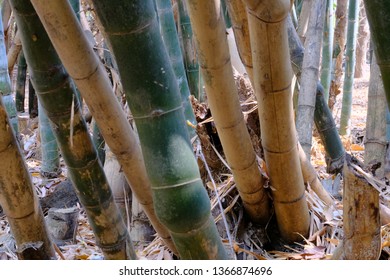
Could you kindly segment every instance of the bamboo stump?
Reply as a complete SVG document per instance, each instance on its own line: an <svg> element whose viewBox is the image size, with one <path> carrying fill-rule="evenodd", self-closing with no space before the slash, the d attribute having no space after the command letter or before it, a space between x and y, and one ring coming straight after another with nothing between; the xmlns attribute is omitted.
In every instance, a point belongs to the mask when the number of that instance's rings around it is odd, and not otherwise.
<svg viewBox="0 0 390 280"><path fill-rule="evenodd" d="M333 259L356 260L375 260L379 258L381 250L380 216L379 193L374 187L372 187L366 178L359 162L355 159L347 156L344 166L344 184L343 205L344 227L344 236L342 244L333 255Z"/></svg>
<svg viewBox="0 0 390 280"><path fill-rule="evenodd" d="M48 214L46 221L48 228L49 233L53 241L59 246L75 242L75 238L78 224L79 209L75 207L70 208L62 208L64 209L53 208L49 209Z"/></svg>

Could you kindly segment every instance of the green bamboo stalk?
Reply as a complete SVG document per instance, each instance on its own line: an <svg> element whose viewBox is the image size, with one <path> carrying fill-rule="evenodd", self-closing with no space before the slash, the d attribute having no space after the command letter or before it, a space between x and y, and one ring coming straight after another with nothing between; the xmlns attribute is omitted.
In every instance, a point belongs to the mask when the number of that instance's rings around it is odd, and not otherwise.
<svg viewBox="0 0 390 280"><path fill-rule="evenodd" d="M16 90L15 88L16 96L15 95L17 111L20 112L25 112L24 104L25 102L25 89L27 74L27 66L25 58L23 52L20 52L18 60L18 66L16 82Z"/></svg>
<svg viewBox="0 0 390 280"><path fill-rule="evenodd" d="M80 20L80 0L68 0L75 14L77 19L78 19L79 22Z"/></svg>
<svg viewBox="0 0 390 280"><path fill-rule="evenodd" d="M377 61L381 71L388 106L390 107L390 66L389 68L390 60L390 55L389 51L390 41L390 37L388 36L388 32L390 29L390 7L388 2L381 0L376 0L368 1L364 0L365 5L367 17L369 23L371 34L372 39L375 47L374 50L376 55Z"/></svg>
<svg viewBox="0 0 390 280"><path fill-rule="evenodd" d="M322 57L321 70L321 83L323 86L325 95L324 97L327 103L329 99L329 93L331 80L332 58L333 51L334 29L334 10L333 8L334 4L334 0L327 0L326 14L323 37Z"/></svg>
<svg viewBox="0 0 390 280"><path fill-rule="evenodd" d="M137 259L135 254L130 237L119 211L114 201L113 196L89 135L88 129L81 113L78 100L75 95L76 91L72 80L65 70L30 1L26 0L10 0L21 35L23 48L30 71L33 84L39 97L41 108L39 116L46 112L51 124L66 164L68 168L68 174L74 185L78 196L88 216L89 222L94 232L98 244L107 259Z"/></svg>
<svg viewBox="0 0 390 280"><path fill-rule="evenodd" d="M39 123L39 127L41 147L41 152L42 156L40 173L42 177L49 178L55 178L61 174L60 161L59 151L57 141L55 137L46 112L38 99L38 109L39 113L38 115ZM33 74L34 70L30 72Z"/></svg>
<svg viewBox="0 0 390 280"><path fill-rule="evenodd" d="M178 86L159 32L157 19L152 0L135 0L127 2L107 0L103 1L93 1L96 12L104 29L117 62L128 102L136 124L149 177L151 182L156 214L160 220L169 230L182 259L226 259L227 256L210 213L210 201L201 180L197 164L192 149L182 108L182 103Z"/></svg>
<svg viewBox="0 0 390 280"><path fill-rule="evenodd" d="M228 29L232 27L232 23L230 17L227 7L226 2L225 0L221 0L221 12L224 18L226 28Z"/></svg>
<svg viewBox="0 0 390 280"><path fill-rule="evenodd" d="M189 16L185 1L186 0L178 0L179 16L180 27L179 30L179 39L181 39L182 45L181 43L188 83L190 90L191 94L196 97L199 101L203 102L204 100L203 85L199 69L198 60L198 56L193 37L193 34Z"/></svg>
<svg viewBox="0 0 390 280"><path fill-rule="evenodd" d="M99 160L103 166L105 162L106 153L105 148L105 141L97 124L95 120L93 118L92 125L92 141L96 150L97 150Z"/></svg>
<svg viewBox="0 0 390 280"><path fill-rule="evenodd" d="M314 94L317 86L319 75L320 55L323 35L323 29L326 7L324 0L313 0L312 2L306 40L304 45L306 50L303 58L302 67L300 90L298 97L298 102L296 122L296 127L300 144L305 152L307 158L310 159L311 154L312 140L313 125L316 97Z"/></svg>
<svg viewBox="0 0 390 280"><path fill-rule="evenodd" d="M341 141L334 119L330 110L324 97L324 90L320 82L318 80L316 91L316 99L314 117L314 122L319 133L326 152L327 160L327 171L331 173L342 171L345 152L344 147ZM304 49L291 20L288 20L288 32L290 52L290 56L293 70L299 81L301 80L301 72L304 53Z"/></svg>
<svg viewBox="0 0 390 280"><path fill-rule="evenodd" d="M12 129L1 95L0 96L0 198L0 203L7 218L18 249L17 255L21 259L56 259L55 253L46 229L44 218L27 167L24 162L23 154L18 145L18 142Z"/></svg>
<svg viewBox="0 0 390 280"><path fill-rule="evenodd" d="M85 34L73 13L67 1L55 1L33 0L33 5L41 19L56 50L69 74L73 79L98 125L105 140L121 165L124 173L134 194L142 206L157 233L172 252L178 254L169 232L166 228L157 218L154 208L150 181L147 175L144 161L138 139L118 101L108 77L106 71L91 46ZM63 40L62 34L67 34L67 40ZM157 142L160 135L154 138Z"/></svg>
<svg viewBox="0 0 390 280"><path fill-rule="evenodd" d="M29 91L28 89L29 95L29 106L28 104L29 110L29 114L30 118L34 118L38 116L38 101L36 93L34 88L31 82L31 78L29 78L28 81Z"/></svg>
<svg viewBox="0 0 390 280"><path fill-rule="evenodd" d="M185 71L182 53L181 52L179 40L176 29L174 17L172 9L171 0L155 0L159 19L160 31L172 65L180 90L184 112L187 122L191 122L187 127L191 138L196 135L195 127L196 123L195 117L189 97L191 95Z"/></svg>
<svg viewBox="0 0 390 280"><path fill-rule="evenodd" d="M336 16L336 24L334 33L333 50L332 76L331 85L329 95L329 99L328 104L330 109L333 110L334 105L336 102L337 94L338 96L341 92L343 73L343 65L345 49L347 20L348 0L337 0L337 6L335 14Z"/></svg>
<svg viewBox="0 0 390 280"><path fill-rule="evenodd" d="M343 91L342 106L340 120L340 126L339 131L340 135L344 135L349 134L350 130L350 120L352 108L352 96L354 77L356 58L355 56L356 52L356 46L358 26L359 8L359 4L360 0L349 0L348 18L347 37L346 49L345 66L344 70L345 74L344 80Z"/></svg>
<svg viewBox="0 0 390 280"><path fill-rule="evenodd" d="M11 125L15 131L16 135L18 135L18 126L17 111L16 106L12 92L11 83L9 74L8 69L8 64L6 52L6 44L5 40L2 20L0 18L0 91L3 98L3 103L7 111L10 121Z"/></svg>

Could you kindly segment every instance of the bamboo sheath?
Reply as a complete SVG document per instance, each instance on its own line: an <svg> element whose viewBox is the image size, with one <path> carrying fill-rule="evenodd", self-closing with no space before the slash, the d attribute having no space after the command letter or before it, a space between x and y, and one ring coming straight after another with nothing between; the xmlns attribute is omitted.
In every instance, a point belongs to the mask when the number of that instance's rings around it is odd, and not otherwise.
<svg viewBox="0 0 390 280"><path fill-rule="evenodd" d="M233 74L223 18L220 14L220 1L198 0L187 0L192 25L197 44L199 63L206 90L208 103L220 138L227 161L231 168L237 187L245 208L253 221L257 222L266 223L270 217L268 196L263 186L263 180L257 164L256 157L242 113Z"/></svg>
<svg viewBox="0 0 390 280"><path fill-rule="evenodd" d="M18 250L18 257L21 259L56 259L55 253L46 229L44 219L27 167L24 162L23 156L11 127L11 126L0 95L0 198L0 202L6 215L11 228L12 233L15 239Z"/></svg>
<svg viewBox="0 0 390 280"><path fill-rule="evenodd" d="M290 242L296 241L302 238L298 233L304 236L308 235L309 225L309 214L305 196L304 182L300 164L297 137L295 129L291 96L291 84L292 72L290 62L287 32L286 19L289 14L291 2L287 1L245 1L248 9L249 25L255 78L255 87L258 103L263 147L271 182L273 187L272 195L274 199L275 212L280 232L285 239Z"/></svg>
<svg viewBox="0 0 390 280"><path fill-rule="evenodd" d="M116 156L122 167L126 177L133 191L156 231L172 251L176 252L175 247L167 230L158 220L155 214L149 180L147 176L142 154L134 132L131 127L113 91L109 80L103 67L96 56L67 1L51 1L36 0L31 1L39 16L57 52L69 74L73 79L99 127L104 138L112 151Z"/></svg>

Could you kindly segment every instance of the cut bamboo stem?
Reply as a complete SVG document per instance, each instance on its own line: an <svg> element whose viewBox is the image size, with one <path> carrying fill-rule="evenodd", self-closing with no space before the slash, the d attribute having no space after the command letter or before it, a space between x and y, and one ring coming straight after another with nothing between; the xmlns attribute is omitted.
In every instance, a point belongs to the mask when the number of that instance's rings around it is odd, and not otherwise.
<svg viewBox="0 0 390 280"><path fill-rule="evenodd" d="M355 166L361 166L356 159L347 156L344 167L343 221L344 229L344 235L342 245L338 247L333 257L334 259L357 260L375 260L379 258L381 250L381 235L379 194L377 190L371 186L362 173L358 171Z"/></svg>

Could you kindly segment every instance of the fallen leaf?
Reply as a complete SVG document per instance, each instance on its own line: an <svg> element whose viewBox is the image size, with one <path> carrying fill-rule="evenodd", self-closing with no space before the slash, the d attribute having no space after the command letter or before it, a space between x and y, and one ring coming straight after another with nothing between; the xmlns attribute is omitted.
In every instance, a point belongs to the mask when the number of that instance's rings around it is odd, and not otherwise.
<svg viewBox="0 0 390 280"><path fill-rule="evenodd" d="M364 147L357 144L352 144L350 147L351 151L364 151Z"/></svg>

